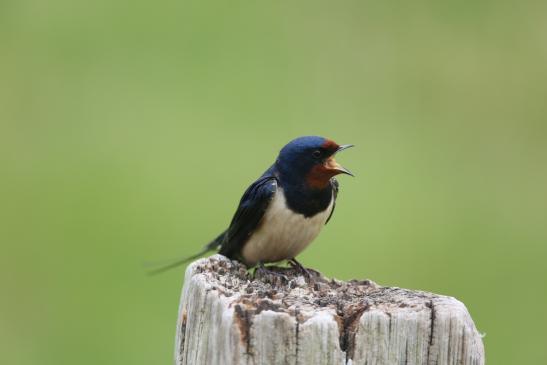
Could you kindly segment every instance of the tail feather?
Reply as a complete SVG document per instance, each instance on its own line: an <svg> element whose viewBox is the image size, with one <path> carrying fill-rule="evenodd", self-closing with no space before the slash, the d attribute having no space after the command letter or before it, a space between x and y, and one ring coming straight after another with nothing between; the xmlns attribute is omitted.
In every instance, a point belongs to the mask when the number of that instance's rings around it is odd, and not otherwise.
<svg viewBox="0 0 547 365"><path fill-rule="evenodd" d="M224 231L216 238L205 246L203 248L201 251L191 256L173 260L167 264L163 261L159 263L151 263L146 266L156 266L160 265L161 267L153 269L148 271L148 275L155 275L161 273L189 262L196 259L200 257L206 253L215 249L219 247L222 243L224 239L226 231Z"/></svg>

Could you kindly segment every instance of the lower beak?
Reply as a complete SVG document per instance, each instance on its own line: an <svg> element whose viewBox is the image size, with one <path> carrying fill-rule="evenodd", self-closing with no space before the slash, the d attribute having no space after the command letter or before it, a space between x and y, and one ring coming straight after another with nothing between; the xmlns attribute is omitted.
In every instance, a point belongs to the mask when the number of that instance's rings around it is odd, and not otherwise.
<svg viewBox="0 0 547 365"><path fill-rule="evenodd" d="M346 174L354 177L355 175L349 171L349 170L342 166L334 159L334 154L333 156L332 156L326 161L325 166L327 169L335 171L339 173ZM335 154L341 151L354 146L355 145L348 144L344 145L340 145Z"/></svg>

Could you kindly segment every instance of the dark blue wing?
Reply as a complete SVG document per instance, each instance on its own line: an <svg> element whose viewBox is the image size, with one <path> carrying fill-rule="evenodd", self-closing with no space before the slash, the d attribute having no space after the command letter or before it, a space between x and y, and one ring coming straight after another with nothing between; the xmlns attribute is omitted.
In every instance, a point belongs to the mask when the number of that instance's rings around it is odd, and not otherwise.
<svg viewBox="0 0 547 365"><path fill-rule="evenodd" d="M333 198L333 206L329 216L326 221L325 224L327 224L331 218L334 212L335 207L336 203L336 200L339 189L339 184L335 178L331 178L330 182L331 184L333 195L332 200Z"/></svg>
<svg viewBox="0 0 547 365"><path fill-rule="evenodd" d="M229 227L226 231L223 239L219 253L231 258L238 258L242 248L252 234L259 226L264 214L275 194L277 186L277 182L274 176L268 174L263 176L253 183L245 192Z"/></svg>

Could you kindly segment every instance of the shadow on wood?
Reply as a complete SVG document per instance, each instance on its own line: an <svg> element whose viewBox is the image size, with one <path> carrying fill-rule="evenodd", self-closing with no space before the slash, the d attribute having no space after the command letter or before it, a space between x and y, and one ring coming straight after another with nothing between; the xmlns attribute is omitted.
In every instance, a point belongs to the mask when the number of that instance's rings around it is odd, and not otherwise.
<svg viewBox="0 0 547 365"><path fill-rule="evenodd" d="M274 268L275 273L267 273L254 279L247 272L245 266L218 255L191 263L186 272L176 331L175 364L255 364L259 365L280 364L393 364L484 365L484 351L481 338L465 306L455 298L424 292L391 287L382 287L368 280L345 282L326 278L316 271L311 281L292 268Z"/></svg>

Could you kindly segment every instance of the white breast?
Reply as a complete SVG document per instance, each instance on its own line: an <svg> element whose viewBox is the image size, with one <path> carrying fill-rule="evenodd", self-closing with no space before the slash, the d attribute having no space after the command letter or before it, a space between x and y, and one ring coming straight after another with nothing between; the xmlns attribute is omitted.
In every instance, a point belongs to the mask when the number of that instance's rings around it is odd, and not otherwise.
<svg viewBox="0 0 547 365"><path fill-rule="evenodd" d="M249 240L245 245L242 252L243 258L247 264L252 266L259 262L275 262L295 257L306 248L309 243L317 236L328 218L333 207L333 199L326 210L308 218L301 214L294 213L287 207L285 196L281 188L278 187L274 198L265 213L259 228L252 234Z"/></svg>

